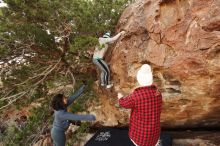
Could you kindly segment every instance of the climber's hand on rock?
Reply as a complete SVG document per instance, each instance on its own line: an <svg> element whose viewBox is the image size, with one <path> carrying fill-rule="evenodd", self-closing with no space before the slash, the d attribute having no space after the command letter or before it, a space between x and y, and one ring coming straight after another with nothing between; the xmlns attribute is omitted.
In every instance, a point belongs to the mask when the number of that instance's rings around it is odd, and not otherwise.
<svg viewBox="0 0 220 146"><path fill-rule="evenodd" d="M126 32L125 31L121 31L121 35L124 35Z"/></svg>
<svg viewBox="0 0 220 146"><path fill-rule="evenodd" d="M86 80L83 80L82 83L82 85L84 89L84 91L87 91L88 89L88 85Z"/></svg>
<svg viewBox="0 0 220 146"><path fill-rule="evenodd" d="M86 80L82 80L83 85L87 86L87 81Z"/></svg>
<svg viewBox="0 0 220 146"><path fill-rule="evenodd" d="M118 99L122 98L124 95L123 94L119 92L118 95Z"/></svg>

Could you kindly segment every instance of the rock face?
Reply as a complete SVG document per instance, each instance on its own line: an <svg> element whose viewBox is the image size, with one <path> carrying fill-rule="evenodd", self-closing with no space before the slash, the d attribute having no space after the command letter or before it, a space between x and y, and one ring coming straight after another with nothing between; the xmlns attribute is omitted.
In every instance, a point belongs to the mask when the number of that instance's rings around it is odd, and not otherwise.
<svg viewBox="0 0 220 146"><path fill-rule="evenodd" d="M193 127L220 126L220 36L220 0L137 0L134 4L130 5L123 13L118 24L118 30L126 30L126 35L118 41L111 51L112 55L108 58L116 91L121 90L128 93L134 89L136 85L136 71L142 64L147 63L153 67L154 81L161 91L163 95L163 108L161 120L163 127Z"/></svg>

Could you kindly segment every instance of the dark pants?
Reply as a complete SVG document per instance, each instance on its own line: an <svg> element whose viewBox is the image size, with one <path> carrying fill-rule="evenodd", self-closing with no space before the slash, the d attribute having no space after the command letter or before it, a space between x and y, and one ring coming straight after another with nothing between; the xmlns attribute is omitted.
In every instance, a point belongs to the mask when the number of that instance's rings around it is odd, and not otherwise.
<svg viewBox="0 0 220 146"><path fill-rule="evenodd" d="M110 71L108 66L106 62L102 59L93 59L93 63L101 70L101 75L100 77L101 81L101 85L104 86L109 85L110 79Z"/></svg>

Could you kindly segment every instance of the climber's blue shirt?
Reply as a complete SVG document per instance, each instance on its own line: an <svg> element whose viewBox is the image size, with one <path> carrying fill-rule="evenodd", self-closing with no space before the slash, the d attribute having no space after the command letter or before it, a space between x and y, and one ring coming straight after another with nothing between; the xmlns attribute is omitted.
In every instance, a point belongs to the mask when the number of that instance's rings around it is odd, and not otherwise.
<svg viewBox="0 0 220 146"><path fill-rule="evenodd" d="M57 130L66 131L68 128L70 124L69 120L73 120L80 121L82 120L89 121L95 120L95 117L92 115L78 115L68 112L67 111L67 107L79 96L83 93L85 86L84 84L79 90L74 93L74 95L73 95L68 98L67 105L66 109L62 110L55 111L54 115L53 128Z"/></svg>

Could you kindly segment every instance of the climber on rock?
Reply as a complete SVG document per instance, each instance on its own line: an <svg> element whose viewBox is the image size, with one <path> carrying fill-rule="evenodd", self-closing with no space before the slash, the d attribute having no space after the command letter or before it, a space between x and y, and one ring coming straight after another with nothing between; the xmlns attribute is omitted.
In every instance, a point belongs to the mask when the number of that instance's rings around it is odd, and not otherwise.
<svg viewBox="0 0 220 146"><path fill-rule="evenodd" d="M67 113L67 108L77 97L81 95L85 88L85 85L84 85L80 87L80 89L67 99L63 94L57 94L57 95L53 97L51 105L55 112L54 113L54 119L51 132L51 136L53 141L53 146L65 146L66 139L65 134L65 132L68 128L70 124L70 122L69 120L79 121L83 120L84 121L92 121L96 119L94 115L89 115L91 114L85 115L78 115L68 112Z"/></svg>
<svg viewBox="0 0 220 146"><path fill-rule="evenodd" d="M137 73L137 80L139 84L139 87L134 90L130 95L123 97L122 93L118 92L119 105L125 108L131 109L131 112L129 126L129 137L133 143L137 146L159 146L160 140L159 141L160 133L160 119L162 100L162 96L160 92L154 84L153 86L153 77L152 73L151 68L148 64L143 64Z"/></svg>
<svg viewBox="0 0 220 146"><path fill-rule="evenodd" d="M108 44L110 44L116 41L121 35L125 34L125 31L122 31L115 36L111 38L110 37L110 32L105 33L102 37L99 38L99 44L100 45L96 46L93 56L93 62L101 71L101 78L100 76L101 82L101 86L108 88L110 88L114 85L110 83L110 72L109 68L107 64L104 60L104 56L107 51L108 47Z"/></svg>

